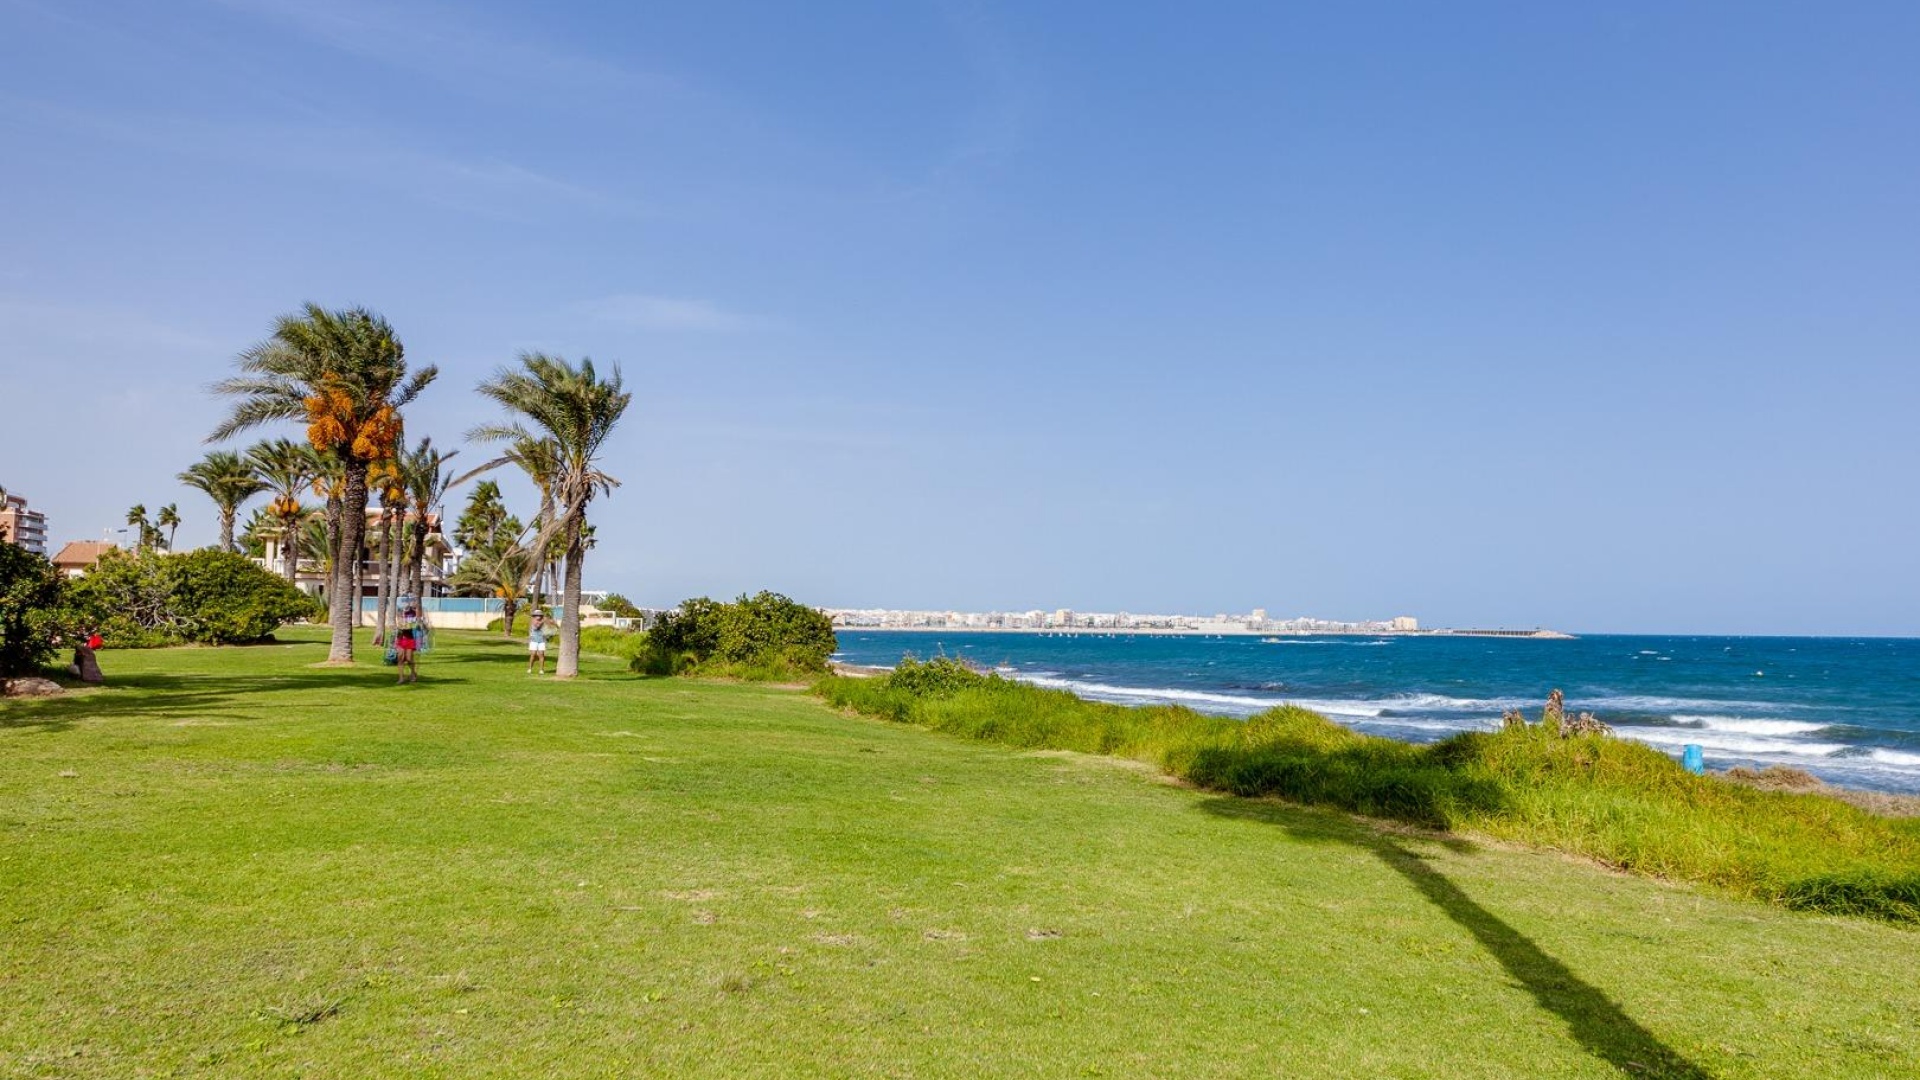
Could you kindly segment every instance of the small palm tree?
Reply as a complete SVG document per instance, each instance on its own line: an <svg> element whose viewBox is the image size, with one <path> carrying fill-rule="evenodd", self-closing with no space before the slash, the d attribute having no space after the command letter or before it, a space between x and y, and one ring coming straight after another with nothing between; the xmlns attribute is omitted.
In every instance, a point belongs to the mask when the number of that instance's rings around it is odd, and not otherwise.
<svg viewBox="0 0 1920 1080"><path fill-rule="evenodd" d="M430 437L422 439L415 449L402 457L401 470L415 514L411 526L411 542L409 547L408 586L411 594L424 599L424 557L431 528L430 519L441 514L446 498L453 489L473 474L455 475L447 463L458 454L458 450L443 452L434 447Z"/></svg>
<svg viewBox="0 0 1920 1080"><path fill-rule="evenodd" d="M496 597L502 600L504 635L510 638L520 601L536 565L532 551L515 540L503 539L501 543L472 551L463 559L449 582L461 594Z"/></svg>
<svg viewBox="0 0 1920 1080"><path fill-rule="evenodd" d="M290 583L296 580L298 545L294 535L306 510L300 500L303 493L310 489L323 471L319 458L309 445L280 438L258 442L247 452L247 459L255 474L272 496L268 509L279 525L283 574Z"/></svg>
<svg viewBox="0 0 1920 1080"><path fill-rule="evenodd" d="M351 664L353 655L353 629L357 616L359 554L365 532L368 495L367 473L372 463L394 457L401 431L400 410L415 399L438 374L431 365L409 375L402 345L388 321L366 309L330 311L309 303L299 313L280 317L267 341L244 351L235 361L241 373L214 385L215 393L235 399L232 411L209 438L215 442L268 423L305 419L309 445L339 466L342 478L338 504L328 503L338 525L333 537L333 580L329 595L332 638L328 663Z"/></svg>
<svg viewBox="0 0 1920 1080"><path fill-rule="evenodd" d="M555 536L565 537L565 574L560 651L555 673L561 679L577 675L580 636L579 613L584 551L583 539L588 503L598 494L609 493L619 482L599 468L599 454L631 401L616 367L606 380L599 377L591 360L585 358L576 366L563 359L531 352L520 355L521 370L501 369L478 390L517 417L512 423L479 427L468 435L474 440L504 442L515 448L543 438L550 441L555 455L551 486L553 512L530 547L542 553Z"/></svg>
<svg viewBox="0 0 1920 1080"><path fill-rule="evenodd" d="M369 471L368 481L379 500L381 511L378 536L370 547L377 553L377 561L375 644L385 643L396 597L401 590L401 577L404 560L401 549L405 538L405 524L408 497L401 463L397 458L375 463Z"/></svg>
<svg viewBox="0 0 1920 1080"><path fill-rule="evenodd" d="M181 521L176 504L169 503L158 511L155 518L156 533L161 527L167 530L164 547L168 551L172 551L174 547L174 539L177 529Z"/></svg>
<svg viewBox="0 0 1920 1080"><path fill-rule="evenodd" d="M215 505L219 515L220 551L235 551L233 540L239 508L253 496L267 490L267 485L259 478L250 462L234 451L216 450L208 453L202 460L177 476L181 483L205 493ZM173 507L164 507L158 525L168 526L165 516ZM167 547L172 547L170 534Z"/></svg>
<svg viewBox="0 0 1920 1080"><path fill-rule="evenodd" d="M236 549L251 558L264 558L267 539L280 531L278 519L268 506L256 507L244 524L239 527L236 537Z"/></svg>
<svg viewBox="0 0 1920 1080"><path fill-rule="evenodd" d="M559 471L559 448L552 438L523 432L507 440L509 446L501 456L481 466L468 475L472 476L506 464L516 465L534 485L539 496L538 509L532 527L534 535L549 537L545 546L535 548L537 556L532 586L533 601L537 606L547 595L546 581L550 564L563 553L564 539L549 528L555 517L555 481Z"/></svg>
<svg viewBox="0 0 1920 1080"><path fill-rule="evenodd" d="M148 547L153 527L147 516L147 511L144 504L136 504L128 510L125 520L128 526L135 531L136 550L145 551Z"/></svg>
<svg viewBox="0 0 1920 1080"><path fill-rule="evenodd" d="M306 515L298 525L294 540L299 557L316 564L324 580L331 580L334 543L324 512L316 511Z"/></svg>

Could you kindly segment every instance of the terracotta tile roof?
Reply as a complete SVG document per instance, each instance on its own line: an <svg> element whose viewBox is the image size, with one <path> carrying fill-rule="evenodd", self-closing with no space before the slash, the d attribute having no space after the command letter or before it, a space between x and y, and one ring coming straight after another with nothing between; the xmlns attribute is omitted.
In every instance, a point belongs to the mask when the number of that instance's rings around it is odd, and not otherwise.
<svg viewBox="0 0 1920 1080"><path fill-rule="evenodd" d="M87 540L69 542L62 547L52 560L57 567L66 568L78 568L91 567L106 552L114 549L116 545L105 541Z"/></svg>

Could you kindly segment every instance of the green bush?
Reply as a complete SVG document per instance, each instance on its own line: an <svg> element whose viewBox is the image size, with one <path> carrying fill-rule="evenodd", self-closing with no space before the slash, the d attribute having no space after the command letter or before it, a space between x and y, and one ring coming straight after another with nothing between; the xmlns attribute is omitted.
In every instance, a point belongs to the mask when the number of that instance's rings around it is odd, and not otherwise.
<svg viewBox="0 0 1920 1080"><path fill-rule="evenodd" d="M174 599L186 622L185 639L195 643L229 644L263 640L287 622L310 617L314 610L313 601L281 576L267 571L240 554L207 549L165 557L162 561L172 585Z"/></svg>
<svg viewBox="0 0 1920 1080"><path fill-rule="evenodd" d="M511 633L514 636L524 637L528 631L530 613L523 604L515 616ZM504 625L504 618L494 618L487 624L486 630L497 633L502 632ZM559 621L549 610L547 624L549 632L557 632Z"/></svg>
<svg viewBox="0 0 1920 1080"><path fill-rule="evenodd" d="M888 678L889 687L917 696L948 696L966 690L974 690L989 686L989 674L973 669L958 659L942 656L921 663L909 654L895 669Z"/></svg>
<svg viewBox="0 0 1920 1080"><path fill-rule="evenodd" d="M178 554L110 552L69 588L69 606L75 619L86 628L98 630L109 647L148 647L181 643L232 644L263 640L284 623L315 615L315 602L279 576L262 569L242 555L212 550Z"/></svg>
<svg viewBox="0 0 1920 1080"><path fill-rule="evenodd" d="M811 677L826 673L828 659L838 647L828 616L779 594L764 591L752 597L743 596L729 604L703 597L688 600L664 616L644 634L645 641L631 662L634 671L657 676L691 674L761 680L776 680Z"/></svg>
<svg viewBox="0 0 1920 1080"><path fill-rule="evenodd" d="M640 618L642 613L638 606L620 594L611 593L594 606L600 611L617 618Z"/></svg>
<svg viewBox="0 0 1920 1080"><path fill-rule="evenodd" d="M57 649L53 639L62 631L60 616L65 583L49 559L7 542L0 540L0 679L32 674Z"/></svg>
<svg viewBox="0 0 1920 1080"><path fill-rule="evenodd" d="M1711 777L1694 776L1655 748L1601 734L1562 734L1547 724L1520 724L1495 732L1469 732L1426 746L1360 734L1305 709L1286 705L1241 722L1168 706L1133 708L1091 701L969 669L956 660L906 661L885 678L828 677L815 690L833 704L882 718L1006 745L1115 755L1146 761L1195 786L1242 796L1272 796L1441 829L1467 830L1504 840L1578 854L1634 872L1705 883L1804 910L1920 922L1920 820L1884 819L1825 795L1765 791Z"/></svg>

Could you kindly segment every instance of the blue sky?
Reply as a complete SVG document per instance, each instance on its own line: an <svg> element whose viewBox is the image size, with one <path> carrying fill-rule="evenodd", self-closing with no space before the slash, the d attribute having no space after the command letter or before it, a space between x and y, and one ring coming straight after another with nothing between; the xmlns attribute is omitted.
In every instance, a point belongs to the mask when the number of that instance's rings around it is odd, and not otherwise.
<svg viewBox="0 0 1920 1080"><path fill-rule="evenodd" d="M56 540L97 537L135 502L181 504L183 545L213 539L212 508L174 481L220 413L203 389L280 314L305 301L378 308L443 376L409 420L444 443L491 415L471 386L524 348L621 363L637 400L607 462L626 485L603 504L588 580L650 604L771 587L828 605L1273 612L1612 631L1920 634L1919 424L1920 258L1920 9L1910 4L1048 4L936 3L507 5L213 0L162 5L0 0L0 482L48 512Z"/></svg>

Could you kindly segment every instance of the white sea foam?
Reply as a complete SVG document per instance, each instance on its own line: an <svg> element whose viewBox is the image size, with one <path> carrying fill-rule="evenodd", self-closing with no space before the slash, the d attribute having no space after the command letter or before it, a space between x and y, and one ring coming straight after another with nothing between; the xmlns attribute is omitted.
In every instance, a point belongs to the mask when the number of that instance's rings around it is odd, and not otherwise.
<svg viewBox="0 0 1920 1080"><path fill-rule="evenodd" d="M1332 717L1368 719L1378 718L1388 708L1378 702L1310 699L1290 698L1287 703Z"/></svg>
<svg viewBox="0 0 1920 1080"><path fill-rule="evenodd" d="M1678 712L1701 713L1717 709L1778 711L1786 707L1777 702L1742 700L1717 700L1641 695L1614 695L1568 702L1574 708L1596 710L1620 710L1672 714Z"/></svg>
<svg viewBox="0 0 1920 1080"><path fill-rule="evenodd" d="M1869 754L1870 760L1881 764L1910 767L1920 767L1920 754L1875 748Z"/></svg>
<svg viewBox="0 0 1920 1080"><path fill-rule="evenodd" d="M1824 757L1848 748L1846 744L1808 742L1693 729L1655 728L1627 726L1615 729L1620 736L1664 747L1676 747L1691 744L1700 745L1703 749L1737 754L1760 755L1784 755L1798 757Z"/></svg>
<svg viewBox="0 0 1920 1080"><path fill-rule="evenodd" d="M1148 688L1123 686L1022 673L1018 678L1031 684L1048 688L1067 690L1085 697L1121 702L1159 702L1227 706L1240 710L1262 710L1282 704L1284 699L1276 697L1260 697L1173 688Z"/></svg>
<svg viewBox="0 0 1920 1080"><path fill-rule="evenodd" d="M1708 730L1769 736L1787 736L1812 733L1830 726L1823 723L1764 718L1748 718L1731 716L1676 714L1671 718L1677 723L1697 726Z"/></svg>
<svg viewBox="0 0 1920 1080"><path fill-rule="evenodd" d="M1015 678L1045 688L1066 690L1093 699L1125 703L1179 703L1206 710L1209 706L1237 713L1258 712L1288 703L1338 718L1378 718L1388 712L1464 712L1484 714L1506 708L1510 703L1492 700L1460 698L1436 694L1412 694L1374 699L1336 699L1304 698L1276 693L1259 695L1227 693L1172 687L1140 687L1066 678L1039 672L1016 673ZM1473 725L1454 723L1441 726L1451 730ZM1403 718L1391 717L1395 723Z"/></svg>
<svg viewBox="0 0 1920 1080"><path fill-rule="evenodd" d="M1415 730L1451 733L1466 730L1491 730L1497 726L1497 721L1420 720L1397 717L1355 718L1348 721L1352 726L1393 730Z"/></svg>

